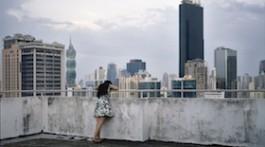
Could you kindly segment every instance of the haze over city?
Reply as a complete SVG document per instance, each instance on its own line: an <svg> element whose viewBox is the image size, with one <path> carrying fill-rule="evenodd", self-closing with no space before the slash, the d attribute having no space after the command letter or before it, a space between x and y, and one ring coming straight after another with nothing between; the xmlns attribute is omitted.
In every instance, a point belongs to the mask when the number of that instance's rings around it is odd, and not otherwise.
<svg viewBox="0 0 265 147"><path fill-rule="evenodd" d="M7 35L11 35L17 33L30 34L46 42L51 42L56 41L62 43L68 48L70 35L77 54L77 75L79 80L86 75L92 73L97 67L102 66L106 67L108 63L113 62L117 64L119 68L125 68L127 62L131 59L137 58L144 60L147 64L147 71L156 77L161 78L164 72L173 73L178 73L179 57L179 12L178 12L180 1L176 0L136 0L132 1L126 0L118 1L110 0L106 2L101 0L94 1L90 0L79 0L71 1L60 0L54 1L48 0L44 1L38 0L2 0L0 7L0 18L1 22L0 33L1 38ZM222 46L234 49L238 51L238 76L248 72L252 75L257 75L259 63L265 56L265 0L220 0L216 1L210 0L205 0L201 2L204 9L204 29L205 59L208 63L210 70L213 66L214 58L214 51L217 47Z"/></svg>

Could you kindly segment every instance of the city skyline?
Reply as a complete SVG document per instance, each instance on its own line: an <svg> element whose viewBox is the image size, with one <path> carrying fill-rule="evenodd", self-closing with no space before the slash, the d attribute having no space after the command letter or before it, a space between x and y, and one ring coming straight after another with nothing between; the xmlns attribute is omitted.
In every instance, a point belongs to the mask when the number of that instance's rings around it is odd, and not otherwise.
<svg viewBox="0 0 265 147"><path fill-rule="evenodd" d="M35 2L21 0L15 1L2 1L0 6L1 10L0 18L4 24L0 28L0 33L1 39L7 35L18 33L30 34L49 42L57 41L67 45L70 33L77 49L77 67L78 79L82 79L86 75L90 73L99 66L106 67L108 63L115 62L119 68L125 68L127 61L135 58L144 60L147 64L147 70L155 77L161 78L164 72L173 73L178 73L178 54L179 50L178 43L178 20L179 22L178 11L179 1L172 1L164 2L157 0L152 4L136 1L134 6L144 11L139 17L123 18L123 21L114 19L109 23L103 18L95 24L103 27L97 31L88 25L84 24L84 28L80 27L81 24L67 24L67 18L72 23L76 18L70 17L69 13L77 14L78 12L71 11L64 14L65 15L54 13L54 17L46 13L45 6L47 6L46 2L35 1ZM235 0L213 2L206 0L202 2L205 12L205 59L209 64L209 69L212 69L214 58L214 49L221 46L232 48L238 51L238 57L239 63L238 65L239 75L246 73L253 75L258 75L259 61L263 60L265 52L264 48L265 44L263 41L265 37L265 21L261 19L265 16L265 4L258 0L253 1ZM129 16L132 15L132 11L122 10L115 10L115 14L110 15L120 18L118 14ZM108 11L98 4L95 10L95 15ZM144 15L146 18L150 18L150 21L140 21ZM37 8L44 5L44 9L37 10L33 9L33 6ZM112 1L111 8L115 8L116 4ZM62 17L57 21L53 21L55 17ZM125 7L128 5L122 2L120 5ZM64 10L68 3L60 8ZM95 22L100 19L95 16ZM27 12L36 12L31 15ZM80 8L80 13L85 9ZM51 12L55 11L51 7ZM56 6L58 2L54 2ZM250 62L249 58L253 59ZM95 3L89 1L94 5Z"/></svg>

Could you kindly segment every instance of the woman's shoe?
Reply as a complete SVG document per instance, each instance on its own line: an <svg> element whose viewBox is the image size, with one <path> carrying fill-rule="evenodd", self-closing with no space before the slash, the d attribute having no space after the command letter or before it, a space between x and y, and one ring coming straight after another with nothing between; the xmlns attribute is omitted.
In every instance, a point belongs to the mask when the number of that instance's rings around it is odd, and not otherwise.
<svg viewBox="0 0 265 147"><path fill-rule="evenodd" d="M102 139L98 138L95 138L91 141L96 144L102 143Z"/></svg>

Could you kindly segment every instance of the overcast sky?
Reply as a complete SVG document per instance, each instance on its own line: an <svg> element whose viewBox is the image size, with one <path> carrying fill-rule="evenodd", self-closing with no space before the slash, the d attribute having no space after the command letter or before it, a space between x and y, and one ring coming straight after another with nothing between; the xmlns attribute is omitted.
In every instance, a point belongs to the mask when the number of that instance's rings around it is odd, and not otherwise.
<svg viewBox="0 0 265 147"><path fill-rule="evenodd" d="M179 19L179 0L0 0L0 38L17 33L21 33L30 34L46 42L51 42L56 41L65 44L67 49L69 44L69 36L72 35L72 41L77 52L77 73L79 79L92 72L99 66L106 67L108 63L113 62L117 64L119 68L125 68L127 62L131 59L138 58L147 62L147 70L154 76L160 78L164 72L173 73L178 73L179 47L178 25ZM234 49L238 51L238 67L239 75L246 73L257 76L259 63L263 59L265 59L265 0L202 0L202 4L204 8L205 48L205 57L211 70L213 66L214 56L214 48L222 46Z"/></svg>

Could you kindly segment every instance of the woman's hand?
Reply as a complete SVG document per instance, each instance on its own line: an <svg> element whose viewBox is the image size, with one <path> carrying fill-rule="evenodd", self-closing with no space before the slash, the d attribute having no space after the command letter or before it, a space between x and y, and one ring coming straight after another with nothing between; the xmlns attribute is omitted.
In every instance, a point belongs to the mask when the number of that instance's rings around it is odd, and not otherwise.
<svg viewBox="0 0 265 147"><path fill-rule="evenodd" d="M119 88L113 85L110 85L110 89L113 90L117 91L118 89Z"/></svg>

